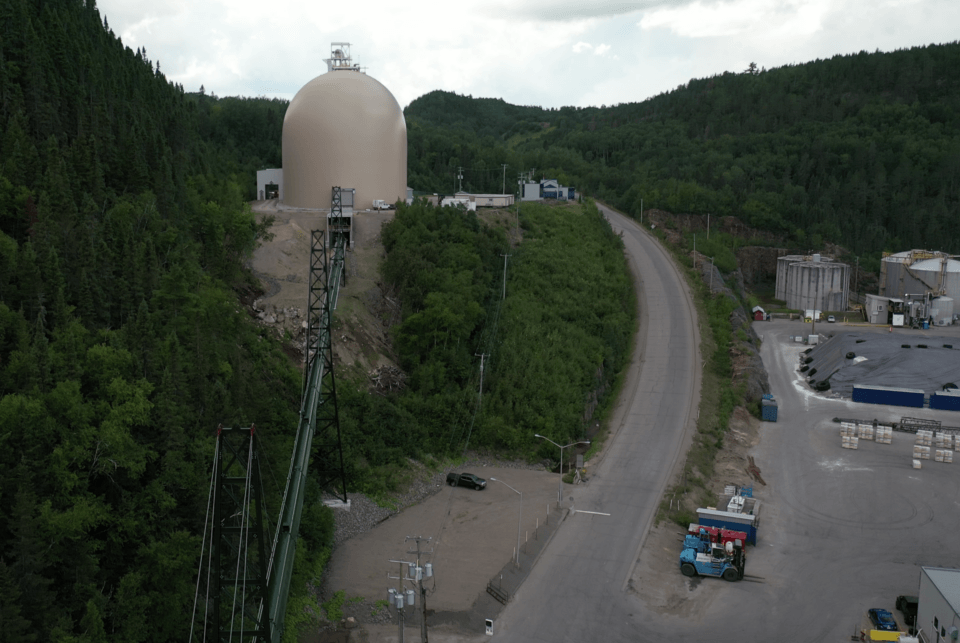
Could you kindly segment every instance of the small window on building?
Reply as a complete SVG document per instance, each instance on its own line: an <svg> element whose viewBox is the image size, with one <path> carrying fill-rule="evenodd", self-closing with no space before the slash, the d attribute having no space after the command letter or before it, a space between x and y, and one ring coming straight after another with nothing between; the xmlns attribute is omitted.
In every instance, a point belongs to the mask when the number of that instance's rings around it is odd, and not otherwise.
<svg viewBox="0 0 960 643"><path fill-rule="evenodd" d="M941 637L945 637L946 636L946 632L944 627L941 626L940 631L940 635Z"/></svg>
<svg viewBox="0 0 960 643"><path fill-rule="evenodd" d="M934 617L934 624L935 628L940 626L939 625L938 618L936 617Z"/></svg>

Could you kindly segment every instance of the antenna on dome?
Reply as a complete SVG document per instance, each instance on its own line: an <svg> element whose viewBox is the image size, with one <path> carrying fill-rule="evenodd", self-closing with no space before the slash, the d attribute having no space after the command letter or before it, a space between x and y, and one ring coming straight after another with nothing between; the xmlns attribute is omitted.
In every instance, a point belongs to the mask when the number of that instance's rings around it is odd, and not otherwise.
<svg viewBox="0 0 960 643"><path fill-rule="evenodd" d="M329 59L324 59L328 66L328 72L345 70L350 71L361 71L359 64L353 64L350 51L351 44L346 42L335 42L331 44L331 54Z"/></svg>

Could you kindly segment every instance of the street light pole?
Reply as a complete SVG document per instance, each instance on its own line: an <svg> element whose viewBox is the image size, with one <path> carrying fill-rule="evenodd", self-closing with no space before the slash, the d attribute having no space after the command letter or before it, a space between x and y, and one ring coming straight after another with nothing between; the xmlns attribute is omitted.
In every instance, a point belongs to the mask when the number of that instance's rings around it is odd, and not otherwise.
<svg viewBox="0 0 960 643"><path fill-rule="evenodd" d="M522 512L522 493L501 480L494 478L489 478L493 481L497 481L506 486L513 491L519 494L520 498L520 504L518 518L517 547L516 548L516 564L518 568L519 566L520 536L521 532Z"/></svg>
<svg viewBox="0 0 960 643"><path fill-rule="evenodd" d="M535 434L535 438L540 438L546 440L560 449L560 477L558 485L558 505L562 504L562 478L563 474L562 465L563 449L579 444L590 444L590 440L576 442L563 446L560 445L548 438L539 434Z"/></svg>

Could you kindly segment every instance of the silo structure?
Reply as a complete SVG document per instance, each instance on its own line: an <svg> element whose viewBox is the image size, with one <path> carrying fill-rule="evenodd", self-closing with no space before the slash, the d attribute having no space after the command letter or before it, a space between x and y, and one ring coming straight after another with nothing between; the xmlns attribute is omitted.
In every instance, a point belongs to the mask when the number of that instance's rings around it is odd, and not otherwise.
<svg viewBox="0 0 960 643"><path fill-rule="evenodd" d="M789 308L803 310L842 311L847 309L849 294L850 268L847 264L831 261L819 255L808 256L791 255L778 258L777 271L776 297L786 302Z"/></svg>
<svg viewBox="0 0 960 643"><path fill-rule="evenodd" d="M346 64L331 64L328 72L309 81L296 95L288 106L283 124L282 147L285 206L309 209L329 209L331 205L331 189L335 186L354 189L354 209L370 209L375 199L392 203L406 198L407 166L407 137L404 117L398 102L386 87L351 64L348 57L339 59Z"/></svg>
<svg viewBox="0 0 960 643"><path fill-rule="evenodd" d="M911 250L890 255L882 259L880 291L886 297L921 299L926 296L942 295L955 299L960 297L960 261L940 251Z"/></svg>

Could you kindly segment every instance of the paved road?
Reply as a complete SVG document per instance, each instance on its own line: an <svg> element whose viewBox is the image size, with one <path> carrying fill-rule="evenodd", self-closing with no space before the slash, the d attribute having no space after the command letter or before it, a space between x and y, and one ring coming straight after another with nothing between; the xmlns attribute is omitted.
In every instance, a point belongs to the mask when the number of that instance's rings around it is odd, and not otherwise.
<svg viewBox="0 0 960 643"><path fill-rule="evenodd" d="M616 431L588 485L573 490L564 501L579 510L606 512L611 516L576 513L568 518L518 594L502 614L494 629L496 641L583 641L596 640L635 640L641 620L638 600L624 590L664 488L681 451L685 435L693 429L700 384L699 337L694 309L685 284L668 256L652 238L640 230L634 221L600 206L616 231L623 232L626 251L637 280L641 319L638 346L611 428Z"/></svg>

